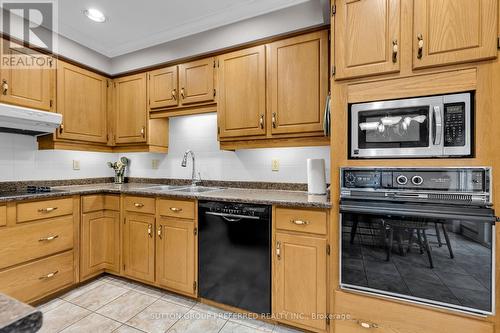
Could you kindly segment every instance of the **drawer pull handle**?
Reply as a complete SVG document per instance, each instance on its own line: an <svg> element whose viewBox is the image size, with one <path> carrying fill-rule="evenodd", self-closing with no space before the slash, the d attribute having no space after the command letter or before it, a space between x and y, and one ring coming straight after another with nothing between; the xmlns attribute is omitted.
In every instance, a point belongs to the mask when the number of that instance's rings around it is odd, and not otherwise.
<svg viewBox="0 0 500 333"><path fill-rule="evenodd" d="M57 269L56 271L53 272L43 276L39 277L39 280L43 280L52 278L57 274L59 273Z"/></svg>
<svg viewBox="0 0 500 333"><path fill-rule="evenodd" d="M145 205L142 203L134 203L134 206L138 208L141 208Z"/></svg>
<svg viewBox="0 0 500 333"><path fill-rule="evenodd" d="M182 208L170 207L170 210L174 212L181 212L182 210Z"/></svg>
<svg viewBox="0 0 500 333"><path fill-rule="evenodd" d="M38 209L38 212L43 213L48 213L53 211L57 209L57 207L48 207L46 208L42 208Z"/></svg>
<svg viewBox="0 0 500 333"><path fill-rule="evenodd" d="M51 236L42 238L39 239L39 242L50 241L57 239L60 236L58 235L53 235L55 236Z"/></svg>
<svg viewBox="0 0 500 333"><path fill-rule="evenodd" d="M307 225L311 223L309 221L301 220L291 220L291 222L297 225Z"/></svg>
<svg viewBox="0 0 500 333"><path fill-rule="evenodd" d="M368 329L374 328L378 328L378 325L374 323L369 322L361 320L356 320L357 324L363 328Z"/></svg>

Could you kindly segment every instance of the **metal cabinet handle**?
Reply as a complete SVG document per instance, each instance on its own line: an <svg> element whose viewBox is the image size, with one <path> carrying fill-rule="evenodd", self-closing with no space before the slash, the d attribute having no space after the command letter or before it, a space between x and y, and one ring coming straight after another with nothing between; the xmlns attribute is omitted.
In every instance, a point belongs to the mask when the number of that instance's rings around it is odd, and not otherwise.
<svg viewBox="0 0 500 333"><path fill-rule="evenodd" d="M158 228L157 233L159 238L162 239L162 225L158 226Z"/></svg>
<svg viewBox="0 0 500 333"><path fill-rule="evenodd" d="M423 36L422 34L418 34L417 37L418 43L418 47L417 58L420 59L422 58L423 54L423 47L424 45Z"/></svg>
<svg viewBox="0 0 500 333"><path fill-rule="evenodd" d="M261 130L262 129L264 129L264 116L262 113L259 118L259 122Z"/></svg>
<svg viewBox="0 0 500 333"><path fill-rule="evenodd" d="M47 242L57 239L60 236L58 235L54 235L52 236L41 238L37 241L42 242L48 241Z"/></svg>
<svg viewBox="0 0 500 333"><path fill-rule="evenodd" d="M144 207L144 204L142 203L134 203L134 206L138 208L140 208Z"/></svg>
<svg viewBox="0 0 500 333"><path fill-rule="evenodd" d="M53 212L51 211L57 210L58 207L49 207L45 208L42 208L38 209L38 212L42 213L46 213Z"/></svg>
<svg viewBox="0 0 500 333"><path fill-rule="evenodd" d="M182 208L170 207L170 210L174 212L181 212L182 210Z"/></svg>
<svg viewBox="0 0 500 333"><path fill-rule="evenodd" d="M175 88L174 88L171 93L174 100L178 99L177 98L177 92Z"/></svg>
<svg viewBox="0 0 500 333"><path fill-rule="evenodd" d="M309 221L301 220L291 220L292 223L298 225L307 225L311 223Z"/></svg>
<svg viewBox="0 0 500 333"><path fill-rule="evenodd" d="M281 258L281 242L279 241L277 241L276 247L276 251L277 259L280 260Z"/></svg>
<svg viewBox="0 0 500 333"><path fill-rule="evenodd" d="M274 111L272 114L272 127L275 128L277 127L277 123L276 125L277 119L276 121L277 116L276 118L276 114Z"/></svg>
<svg viewBox="0 0 500 333"><path fill-rule="evenodd" d="M185 90L183 86L181 89L181 95L182 99L185 99Z"/></svg>
<svg viewBox="0 0 500 333"><path fill-rule="evenodd" d="M392 61L393 63L397 63L398 47L398 40L396 39L394 39L392 43Z"/></svg>
<svg viewBox="0 0 500 333"><path fill-rule="evenodd" d="M153 238L152 237L152 224L149 224L148 227L148 233L149 237Z"/></svg>
<svg viewBox="0 0 500 333"><path fill-rule="evenodd" d="M57 269L56 271L53 272L43 276L39 277L39 280L43 280L52 278L57 274L59 273Z"/></svg>
<svg viewBox="0 0 500 333"><path fill-rule="evenodd" d="M3 79L2 82L2 91L3 95L7 95L9 87L8 83L6 79Z"/></svg>
<svg viewBox="0 0 500 333"><path fill-rule="evenodd" d="M378 328L379 326L377 324L366 321L360 320L356 320L356 323L363 328L368 329L374 328Z"/></svg>
<svg viewBox="0 0 500 333"><path fill-rule="evenodd" d="M145 138L145 127L144 126L142 127L140 132L142 137Z"/></svg>

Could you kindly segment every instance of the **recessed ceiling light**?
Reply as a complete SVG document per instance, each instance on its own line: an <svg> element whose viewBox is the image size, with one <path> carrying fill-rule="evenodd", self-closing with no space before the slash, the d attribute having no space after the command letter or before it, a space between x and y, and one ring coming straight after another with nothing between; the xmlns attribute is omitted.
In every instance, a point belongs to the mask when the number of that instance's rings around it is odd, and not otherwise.
<svg viewBox="0 0 500 333"><path fill-rule="evenodd" d="M100 23L102 23L106 21L106 16L100 11L94 8L90 8L83 11L83 12L87 17L93 21Z"/></svg>

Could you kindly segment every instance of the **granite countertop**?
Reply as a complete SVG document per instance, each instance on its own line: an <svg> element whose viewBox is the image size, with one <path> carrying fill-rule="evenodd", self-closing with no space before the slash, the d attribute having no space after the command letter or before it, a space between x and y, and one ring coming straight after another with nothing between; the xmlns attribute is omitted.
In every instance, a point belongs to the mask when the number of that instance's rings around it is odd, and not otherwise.
<svg viewBox="0 0 500 333"><path fill-rule="evenodd" d="M60 197L71 195L95 194L99 193L124 194L192 199L205 200L228 201L235 202L276 205L294 207L323 208L331 208L329 196L325 195L309 195L303 191L276 190L264 189L228 188L222 188L208 192L194 193L169 190L168 191L155 189L152 188L160 184L132 183L128 183L120 185L109 183L102 183L100 184L74 185L53 187L54 192L5 196L0 196L0 202L27 200Z"/></svg>
<svg viewBox="0 0 500 333"><path fill-rule="evenodd" d="M0 333L30 332L37 332L42 325L43 317L42 313L36 309L30 306L0 293Z"/></svg>

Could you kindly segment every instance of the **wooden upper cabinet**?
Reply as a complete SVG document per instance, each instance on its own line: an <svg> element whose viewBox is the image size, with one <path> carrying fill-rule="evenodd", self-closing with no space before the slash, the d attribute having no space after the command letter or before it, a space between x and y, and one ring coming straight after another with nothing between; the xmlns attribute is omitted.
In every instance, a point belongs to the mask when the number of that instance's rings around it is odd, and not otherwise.
<svg viewBox="0 0 500 333"><path fill-rule="evenodd" d="M267 50L268 71L267 90L270 101L268 116L268 126L273 134L280 134L323 131L323 118L328 88L328 31L324 30L275 42L268 45Z"/></svg>
<svg viewBox="0 0 500 333"><path fill-rule="evenodd" d="M17 44L1 40L2 46L2 52L4 63L0 66L1 88L0 101L21 106L48 111L52 111L54 106L53 103L55 84L55 75L54 71L55 63L54 59L50 56L42 54L30 49L25 48ZM8 59L8 65L4 64L6 59Z"/></svg>
<svg viewBox="0 0 500 333"><path fill-rule="evenodd" d="M148 115L146 89L146 74L137 74L116 79L114 82L114 90L115 116L116 120L115 131L115 137L116 143L145 143L147 140L147 127Z"/></svg>
<svg viewBox="0 0 500 333"><path fill-rule="evenodd" d="M266 74L265 45L255 47L226 54L219 56L219 66L218 79L219 83L218 114L218 118L221 138L246 136L265 135L266 133L265 119L266 113L266 105L265 78Z"/></svg>
<svg viewBox="0 0 500 333"><path fill-rule="evenodd" d="M195 237L194 233L195 223L193 220L182 220L162 217L158 220L157 231L157 278L157 282L162 286L195 296L196 296L196 289L194 284L196 267L195 258Z"/></svg>
<svg viewBox="0 0 500 333"><path fill-rule="evenodd" d="M419 68L450 64L494 58L497 56L498 0L414 0L413 57L413 68Z"/></svg>
<svg viewBox="0 0 500 333"><path fill-rule="evenodd" d="M152 71L148 73L148 93L149 109L157 109L177 106L179 102L178 101L179 92L177 88L178 76L178 66L171 66L173 67L164 68Z"/></svg>
<svg viewBox="0 0 500 333"><path fill-rule="evenodd" d="M214 70L215 59L212 57L179 65L179 91L180 101L183 105L195 103L209 102L214 101L215 96L214 89Z"/></svg>
<svg viewBox="0 0 500 333"><path fill-rule="evenodd" d="M277 232L276 236L275 253L273 260L274 264L273 293L273 313L291 323L295 323L314 331L322 331L326 329L326 320L317 319L324 317L327 312L327 263L326 242L324 238L313 237Z"/></svg>
<svg viewBox="0 0 500 333"><path fill-rule="evenodd" d="M103 143L107 143L107 82L106 78L84 69L59 61L57 73L57 112L63 115L63 125L57 134L58 138Z"/></svg>
<svg viewBox="0 0 500 333"><path fill-rule="evenodd" d="M334 48L335 52L335 79L342 79L394 72L400 71L400 19L401 13L400 0L336 0Z"/></svg>
<svg viewBox="0 0 500 333"><path fill-rule="evenodd" d="M124 275L151 282L155 281L155 256L154 251L155 217L151 215L138 214L126 212L125 215L125 220L123 236L123 253Z"/></svg>

